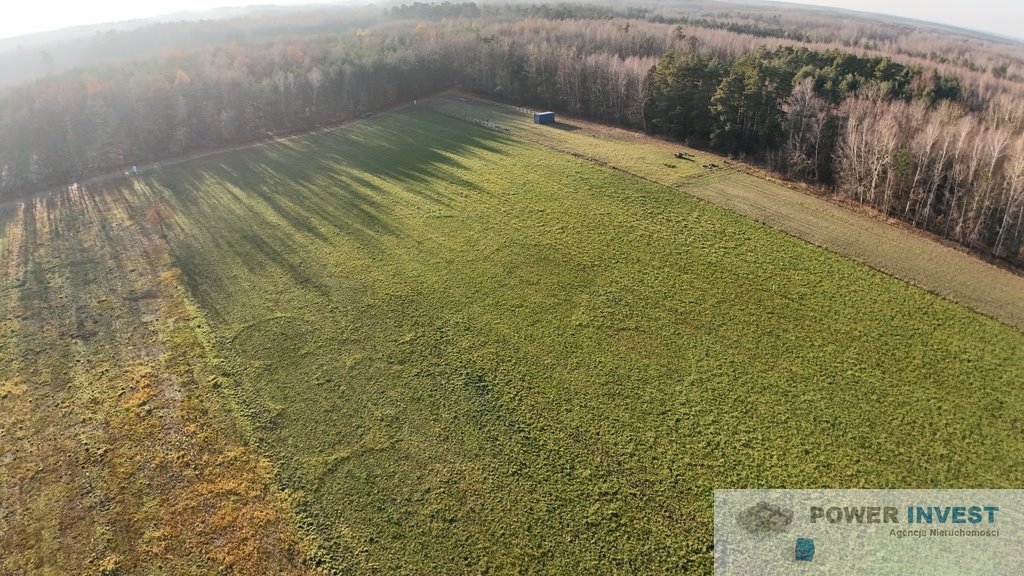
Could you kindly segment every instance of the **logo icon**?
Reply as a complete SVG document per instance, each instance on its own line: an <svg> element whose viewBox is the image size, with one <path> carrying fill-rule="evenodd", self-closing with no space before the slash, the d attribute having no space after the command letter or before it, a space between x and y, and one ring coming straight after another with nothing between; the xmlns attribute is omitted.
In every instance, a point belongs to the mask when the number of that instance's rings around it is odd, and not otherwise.
<svg viewBox="0 0 1024 576"><path fill-rule="evenodd" d="M785 509L763 501L741 512L737 517L737 523L750 534L763 534L771 532L780 533L785 531L792 522L794 514L793 510Z"/></svg>

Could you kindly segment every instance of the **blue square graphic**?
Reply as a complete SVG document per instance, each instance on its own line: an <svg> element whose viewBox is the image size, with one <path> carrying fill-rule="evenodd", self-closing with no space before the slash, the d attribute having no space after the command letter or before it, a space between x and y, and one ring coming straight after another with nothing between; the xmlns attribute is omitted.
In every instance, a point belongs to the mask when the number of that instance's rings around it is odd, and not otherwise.
<svg viewBox="0 0 1024 576"><path fill-rule="evenodd" d="M809 538L797 538L795 548L795 560L800 561L812 561L815 551L815 547L813 539Z"/></svg>

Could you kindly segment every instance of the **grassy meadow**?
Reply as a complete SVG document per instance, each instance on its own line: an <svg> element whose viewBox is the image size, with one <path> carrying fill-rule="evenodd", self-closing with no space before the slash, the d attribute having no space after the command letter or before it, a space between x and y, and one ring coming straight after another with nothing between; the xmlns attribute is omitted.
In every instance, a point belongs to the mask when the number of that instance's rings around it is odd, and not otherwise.
<svg viewBox="0 0 1024 576"><path fill-rule="evenodd" d="M443 114L503 131L515 137L593 161L681 191L850 258L973 309L1024 331L1024 276L993 265L927 235L856 207L839 205L818 197L816 189L795 189L765 178L764 172L732 160L634 132L562 116L556 125L534 125L528 110L452 92L430 100L428 105ZM681 159L673 157L677 151L688 151L689 157Z"/></svg>
<svg viewBox="0 0 1024 576"><path fill-rule="evenodd" d="M329 572L394 574L497 573L711 573L711 494L715 487L1013 487L1024 481L1024 334L881 273L673 189L495 130L425 109L411 108L336 131L196 160L148 174L125 191L127 202L162 199L174 216L167 222L173 261L220 357L223 386L251 443L276 466L280 486L294 495L303 530L316 542L315 557Z"/></svg>
<svg viewBox="0 0 1024 576"><path fill-rule="evenodd" d="M712 489L743 487L1014 487L1024 482L1024 334L942 298L686 193L684 188L727 186L729 171L710 176L682 161L659 172L646 145L521 123L498 131L455 109L412 107L333 131L186 161L147 172L139 178L0 207L0 572L7 574L456 574L460 573L709 574L712 568Z"/></svg>

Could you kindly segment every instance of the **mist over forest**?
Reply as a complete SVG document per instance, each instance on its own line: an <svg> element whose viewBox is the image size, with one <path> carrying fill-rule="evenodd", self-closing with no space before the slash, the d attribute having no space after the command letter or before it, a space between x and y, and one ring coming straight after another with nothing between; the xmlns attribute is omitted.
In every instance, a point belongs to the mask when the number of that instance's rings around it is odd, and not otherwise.
<svg viewBox="0 0 1024 576"><path fill-rule="evenodd" d="M805 181L997 258L1021 263L1024 156L1020 99L1024 85L1024 47L977 35L957 35L938 27L909 29L906 23L805 8L698 2L680 8L585 4L446 4L398 4L387 7L259 8L218 19L144 24L0 52L0 80L8 85L0 95L0 195L11 197L71 182L110 169L219 146L331 124L447 88L460 87L486 95L646 131L749 160L790 178Z"/></svg>

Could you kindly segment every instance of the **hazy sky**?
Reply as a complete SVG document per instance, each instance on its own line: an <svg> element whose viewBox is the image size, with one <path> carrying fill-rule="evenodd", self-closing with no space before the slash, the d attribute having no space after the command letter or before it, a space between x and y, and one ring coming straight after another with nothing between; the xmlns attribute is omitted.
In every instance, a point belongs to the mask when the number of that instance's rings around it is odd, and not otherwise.
<svg viewBox="0 0 1024 576"><path fill-rule="evenodd" d="M176 12L203 10L220 7L277 4L309 4L324 3L323 0L82 0L59 1L39 0L14 0L4 7L3 15L0 19L0 38L85 24L92 24L149 17Z"/></svg>
<svg viewBox="0 0 1024 576"><path fill-rule="evenodd" d="M36 0L22 0L8 3L0 20L0 38L82 24L90 24L152 16L184 10L199 10L217 7L259 4L307 4L320 2L316 0L149 0L142 1L90 0L57 1ZM1024 0L789 0L798 3L831 6L910 17L925 20L957 25L1024 39Z"/></svg>
<svg viewBox="0 0 1024 576"><path fill-rule="evenodd" d="M1024 39L1024 0L786 0L795 3L837 7L869 12L901 16L1000 34L1019 39Z"/></svg>

